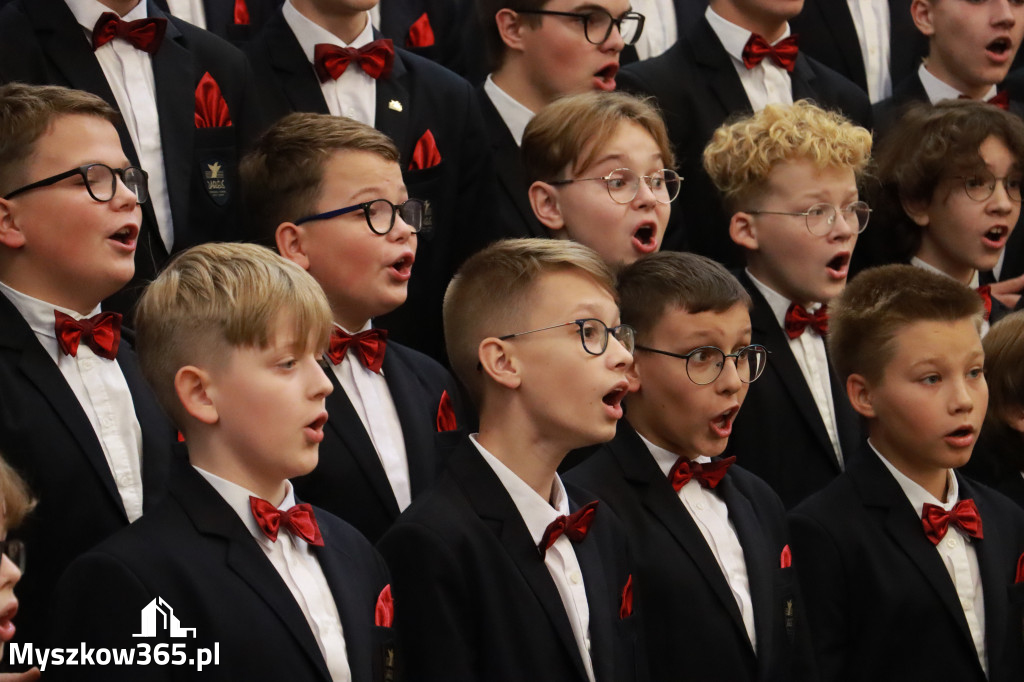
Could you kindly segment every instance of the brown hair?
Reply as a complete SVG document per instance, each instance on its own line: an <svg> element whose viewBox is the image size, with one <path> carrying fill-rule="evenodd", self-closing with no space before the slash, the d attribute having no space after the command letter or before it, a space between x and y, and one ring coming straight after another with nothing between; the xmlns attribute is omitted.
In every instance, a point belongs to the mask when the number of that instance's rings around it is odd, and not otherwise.
<svg viewBox="0 0 1024 682"><path fill-rule="evenodd" d="M658 252L642 258L621 270L618 277L621 317L623 322L634 327L640 340L649 334L670 307L680 308L692 314L708 311L724 312L740 303L749 309L752 299L736 278L717 262L697 254L677 252Z"/></svg>
<svg viewBox="0 0 1024 682"><path fill-rule="evenodd" d="M574 175L591 165L623 122L629 121L637 124L649 133L657 145L665 167L674 168L675 162L665 125L651 98L640 98L621 92L589 92L560 98L542 108L526 127L522 143L522 157L529 182L563 179L564 168L569 167Z"/></svg>
<svg viewBox="0 0 1024 682"><path fill-rule="evenodd" d="M388 161L398 163L399 153L393 141L380 131L355 120L325 114L293 113L282 118L256 140L253 147L240 163L240 176L247 222L262 243L272 247L277 227L283 222L294 221L312 213L321 191L325 164L333 154L343 151L361 151L375 154Z"/></svg>
<svg viewBox="0 0 1024 682"><path fill-rule="evenodd" d="M1005 422L1011 409L1024 407L1024 311L1017 311L1003 318L993 325L983 339L985 355L985 371L989 389L989 399L985 430L999 441L1019 444L1017 448L1008 449L1017 451L1015 471L1024 470L1024 437Z"/></svg>
<svg viewBox="0 0 1024 682"><path fill-rule="evenodd" d="M536 238L503 240L492 244L469 258L460 268L448 286L443 305L444 330L451 367L478 406L483 394L483 381L481 373L477 371L479 345L484 339L522 331L517 328L531 302L530 297L535 283L543 275L554 272L578 271L592 278L595 283L617 300L613 275L601 258L591 249L575 242Z"/></svg>
<svg viewBox="0 0 1024 682"><path fill-rule="evenodd" d="M870 382L880 382L894 353L892 342L905 327L916 322L929 321L954 322L970 318L980 330L984 306L977 292L946 276L908 265L896 264L867 269L852 279L837 300L831 305L828 344L834 365L844 382L852 373L862 375Z"/></svg>
<svg viewBox="0 0 1024 682"><path fill-rule="evenodd" d="M83 91L56 86L29 85L21 83L10 83L0 87L0 196L4 196L29 180L23 176L25 163L35 150L36 143L52 126L55 120L63 116L73 115L94 116L116 124L120 119L118 113L100 97Z"/></svg>
<svg viewBox="0 0 1024 682"><path fill-rule="evenodd" d="M32 496L27 484L24 479L0 456L0 503L3 507L4 519L4 530L10 530L20 525L24 518L36 505L36 501Z"/></svg>
<svg viewBox="0 0 1024 682"><path fill-rule="evenodd" d="M495 16L502 9L508 8L516 11L525 10L540 10L550 0L478 0L471 3L484 32L484 41L488 63L488 71L497 71L503 64L506 53L506 46L497 27ZM542 16L525 13L519 15L519 21L525 25L535 27L541 23Z"/></svg>

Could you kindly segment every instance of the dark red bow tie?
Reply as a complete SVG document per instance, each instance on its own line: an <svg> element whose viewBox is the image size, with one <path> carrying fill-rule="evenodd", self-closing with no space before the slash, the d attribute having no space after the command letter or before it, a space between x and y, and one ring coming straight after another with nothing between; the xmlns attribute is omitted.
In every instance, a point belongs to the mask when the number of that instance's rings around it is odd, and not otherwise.
<svg viewBox="0 0 1024 682"><path fill-rule="evenodd" d="M942 507L928 503L923 504L922 524L926 535L933 544L937 545L946 534L950 524L958 526L969 536L979 539L983 539L982 522L976 506L972 499L965 499L958 502L951 511L945 511Z"/></svg>
<svg viewBox="0 0 1024 682"><path fill-rule="evenodd" d="M767 56L778 66L789 72L793 71L798 53L798 43L796 35L792 35L778 42L774 45L769 44L763 37L756 33L751 35L742 52L743 63L747 69L751 69L760 64Z"/></svg>
<svg viewBox="0 0 1024 682"><path fill-rule="evenodd" d="M113 312L102 312L90 318L76 319L55 309L55 332L59 348L65 355L76 356L80 343L84 343L97 355L106 359L115 359L121 336L121 314Z"/></svg>
<svg viewBox="0 0 1024 682"><path fill-rule="evenodd" d="M272 542L276 542L279 530L282 526L294 535L315 546L325 546L310 503L297 504L283 512L267 501L254 496L250 496L250 507L254 517L263 532Z"/></svg>
<svg viewBox="0 0 1024 682"><path fill-rule="evenodd" d="M394 59L393 42L389 39L377 39L358 49L349 47L345 48L330 44L316 44L314 51L314 68L321 82L338 79L345 71L351 62L355 62L366 74L375 79L386 77L390 74Z"/></svg>
<svg viewBox="0 0 1024 682"><path fill-rule="evenodd" d="M827 306L823 305L813 313L809 313L804 307L794 303L787 310L784 320L784 328L787 335L790 339L797 339L805 330L809 326L817 332L819 336L825 336L828 332L828 326L829 316L827 310Z"/></svg>
<svg viewBox="0 0 1024 682"><path fill-rule="evenodd" d="M984 307L984 318L987 322L990 318L992 309L992 298L990 285L984 285L977 288L976 291L983 301Z"/></svg>
<svg viewBox="0 0 1024 682"><path fill-rule="evenodd" d="M984 102L996 106L1005 111L1009 109L1010 100L1009 97L1009 93L1007 90L1003 90ZM966 100L972 99L967 95L960 95L957 99Z"/></svg>
<svg viewBox="0 0 1024 682"><path fill-rule="evenodd" d="M387 331L382 329L371 329L351 335L335 326L332 330L328 349L325 354L334 365L340 364L344 358L349 347L353 346L362 365L375 373L380 373L386 349Z"/></svg>
<svg viewBox="0 0 1024 682"><path fill-rule="evenodd" d="M680 457L670 471L668 475L668 479L673 488L677 492L692 479L696 479L704 487L714 489L726 474L729 468L736 460L735 456L728 457L704 463L693 461Z"/></svg>
<svg viewBox="0 0 1024 682"><path fill-rule="evenodd" d="M559 516L547 527L538 546L542 556L551 547L560 536L564 534L572 543L579 543L585 538L594 520L599 502L595 500L580 508L572 514Z"/></svg>
<svg viewBox="0 0 1024 682"><path fill-rule="evenodd" d="M124 39L137 49L153 54L158 50L166 30L167 20L163 18L147 18L127 22L121 19L117 14L110 12L105 12L100 17L93 30L92 45L95 50L116 38Z"/></svg>

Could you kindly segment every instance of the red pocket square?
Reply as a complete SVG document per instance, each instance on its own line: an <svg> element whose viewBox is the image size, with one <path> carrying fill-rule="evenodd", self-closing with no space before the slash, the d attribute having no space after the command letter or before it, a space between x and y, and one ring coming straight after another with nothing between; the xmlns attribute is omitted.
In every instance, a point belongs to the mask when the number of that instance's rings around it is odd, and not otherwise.
<svg viewBox="0 0 1024 682"><path fill-rule="evenodd" d="M619 613L620 620L624 619L632 615L633 609L632 575L630 574L622 591L621 601Z"/></svg>
<svg viewBox="0 0 1024 682"><path fill-rule="evenodd" d="M1019 558L1016 569L1015 584L1024 583L1024 553Z"/></svg>
<svg viewBox="0 0 1024 682"><path fill-rule="evenodd" d="M235 25L248 25L250 22L250 15L245 0L235 0L234 5L233 19Z"/></svg>
<svg viewBox="0 0 1024 682"><path fill-rule="evenodd" d="M226 127L232 125L227 104L223 97L219 86L210 74L206 72L201 79L195 91L195 124L196 128Z"/></svg>
<svg viewBox="0 0 1024 682"><path fill-rule="evenodd" d="M435 37L426 12L424 12L410 27L408 36L406 42L406 47L415 48L423 48L435 45Z"/></svg>
<svg viewBox="0 0 1024 682"><path fill-rule="evenodd" d="M436 426L437 432L455 431L458 427L456 418L449 395L445 389L442 394L438 408L436 420Z"/></svg>
<svg viewBox="0 0 1024 682"><path fill-rule="evenodd" d="M792 557L790 548L788 544L783 547L781 554L780 559L781 568L789 568L792 564Z"/></svg>
<svg viewBox="0 0 1024 682"><path fill-rule="evenodd" d="M432 132L428 129L417 142L409 166L409 170L423 170L438 165L441 161L441 156L437 146Z"/></svg>
<svg viewBox="0 0 1024 682"><path fill-rule="evenodd" d="M390 584L387 584L378 597L375 609L374 621L376 626L387 627L392 627L394 616L394 606L392 597Z"/></svg>

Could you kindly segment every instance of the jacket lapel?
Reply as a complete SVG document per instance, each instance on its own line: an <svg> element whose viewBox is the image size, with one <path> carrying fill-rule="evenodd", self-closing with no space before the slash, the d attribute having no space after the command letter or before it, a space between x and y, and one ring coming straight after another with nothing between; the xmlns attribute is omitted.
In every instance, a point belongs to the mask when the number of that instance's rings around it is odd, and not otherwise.
<svg viewBox="0 0 1024 682"><path fill-rule="evenodd" d="M324 523L321 527L325 543L324 547L313 549L319 561L339 612L346 648L346 654L353 677L353 682L359 682L358 671L371 669L372 644L367 625L369 619L361 611L366 609L365 598L361 598L355 589L356 583L345 578L351 562L344 551L331 541L331 533L328 525Z"/></svg>
<svg viewBox="0 0 1024 682"><path fill-rule="evenodd" d="M609 595L605 586L609 583L599 550L598 543L589 536L582 541L572 545L583 575L589 613L589 631L591 642L591 659L595 680L612 682L615 674L614 661L611 654L614 650L613 620L603 616L618 612L609 601ZM581 505L570 499L570 511L575 513ZM601 523L601 511L599 506L593 523ZM573 647L577 648L573 639Z"/></svg>
<svg viewBox="0 0 1024 682"><path fill-rule="evenodd" d="M1008 585L1005 575L1008 562L1011 568L1016 557L1011 556L1009 563L1006 556L998 552L998 546L990 543L1003 536L995 522L999 520L999 512L990 509L985 498L975 494L973 484L957 474L960 499L974 499L982 520L983 534L994 539L988 543L983 539L972 542L977 557L984 598L986 654L990 662L1004 661L1004 644L1008 641L1007 637L1002 636L1009 624L1010 615L1007 599L1007 589Z"/></svg>
<svg viewBox="0 0 1024 682"><path fill-rule="evenodd" d="M174 432L153 396L150 388L141 373L135 354L122 343L117 356L117 361L131 393L136 416L142 430L142 456L141 465L144 511L148 511L163 494L165 489L169 467L169 460L165 455L173 442ZM165 438L166 442L157 442Z"/></svg>
<svg viewBox="0 0 1024 682"><path fill-rule="evenodd" d="M817 95L814 88L814 82L816 77L808 62L806 57L801 53L797 57L794 68L790 75L792 95L794 101L802 99L815 99Z"/></svg>
<svg viewBox="0 0 1024 682"><path fill-rule="evenodd" d="M396 50L392 71L388 77L378 79L376 85L375 127L392 138L400 152L404 171L410 161L416 141L411 137L418 132L413 129L413 113L411 105L409 75L400 52ZM375 37L380 38L379 34L375 33Z"/></svg>
<svg viewBox="0 0 1024 682"><path fill-rule="evenodd" d="M751 105L730 57L711 27L706 18L702 17L700 22L692 31L689 45L692 52L691 59L704 74L704 80L710 87L725 114L751 111ZM676 47L682 47L684 42L680 41Z"/></svg>
<svg viewBox="0 0 1024 682"><path fill-rule="evenodd" d="M299 111L326 114L330 114L313 67L307 59L297 39L285 20L279 8L266 26L268 58L276 77L288 101L291 111Z"/></svg>
<svg viewBox="0 0 1024 682"><path fill-rule="evenodd" d="M418 383L416 373L391 347L385 355L382 370L398 415L402 430L409 470L411 491L414 497L424 490L436 477L437 471L435 447L435 430L431 428L441 396L429 396ZM424 399L431 401L424 405Z"/></svg>

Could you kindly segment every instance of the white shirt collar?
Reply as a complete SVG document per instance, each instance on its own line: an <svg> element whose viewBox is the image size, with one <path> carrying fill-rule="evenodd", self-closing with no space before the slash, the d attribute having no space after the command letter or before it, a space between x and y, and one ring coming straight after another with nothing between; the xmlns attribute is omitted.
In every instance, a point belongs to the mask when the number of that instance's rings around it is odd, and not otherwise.
<svg viewBox="0 0 1024 682"><path fill-rule="evenodd" d="M923 514L923 504L929 503L940 507L947 511L951 510L959 500L958 480L951 470L947 470L948 483L948 502L942 502L891 464L875 447L869 438L868 443L874 453L893 476L919 516Z"/></svg>
<svg viewBox="0 0 1024 682"><path fill-rule="evenodd" d="M751 281L764 297L769 305L780 327L785 327L785 316L790 306L793 302L784 296L772 289L752 275L748 268L744 271ZM815 302L806 308L807 312L812 313L818 310L823 304Z"/></svg>
<svg viewBox="0 0 1024 682"><path fill-rule="evenodd" d="M666 478L679 459L679 455L672 452L653 443L637 431L637 434L650 452ZM702 455L691 461L696 461L702 463L710 462L712 458Z"/></svg>
<svg viewBox="0 0 1024 682"><path fill-rule="evenodd" d="M214 488L236 513L256 540L264 544L271 545L271 541L263 532L253 515L250 505L250 496L260 497L254 493L235 483L215 475L193 464L194 469ZM277 508L283 511L287 510L296 504L294 492L290 481L286 481L286 495Z"/></svg>
<svg viewBox="0 0 1024 682"><path fill-rule="evenodd" d="M59 311L68 315L77 320L97 314L101 311L101 306L97 305L89 315L84 316L73 310L54 305L18 291L0 281L0 291L8 298L35 333L56 339L54 310Z"/></svg>
<svg viewBox="0 0 1024 682"><path fill-rule="evenodd" d="M929 71L924 63L919 66L918 75L920 80L931 103L934 104L940 101L958 99L962 93L938 78ZM981 100L985 101L992 98L997 94L997 87L993 84L988 92Z"/></svg>
<svg viewBox="0 0 1024 682"><path fill-rule="evenodd" d="M74 15L77 22L91 35L95 25L103 13L110 13L114 11L95 0L65 0L67 5ZM140 0L134 8L120 18L125 21L131 21L148 18L146 0Z"/></svg>
<svg viewBox="0 0 1024 682"><path fill-rule="evenodd" d="M366 24L361 32L351 43L347 44L332 33L301 14L289 0L283 3L282 12L285 20L298 41L308 61L313 64L316 44L329 44L341 47L347 47L360 48L373 41L373 25L369 18L369 13L366 14Z"/></svg>
<svg viewBox="0 0 1024 682"><path fill-rule="evenodd" d="M911 260L911 265L938 274L948 277L950 277L948 274L915 256ZM976 269L973 273L971 280L968 284L969 288L978 289L980 280L978 271Z"/></svg>
<svg viewBox="0 0 1024 682"><path fill-rule="evenodd" d="M484 84L484 90L490 99L505 123L516 142L517 146L521 146L525 128L536 114L503 90L493 81L492 74L488 74Z"/></svg>
<svg viewBox="0 0 1024 682"><path fill-rule="evenodd" d="M741 63L743 62L743 51L753 32L730 22L719 15L709 6L705 13L705 17L728 54L735 60ZM785 31L772 45L790 36L790 29L787 23Z"/></svg>

